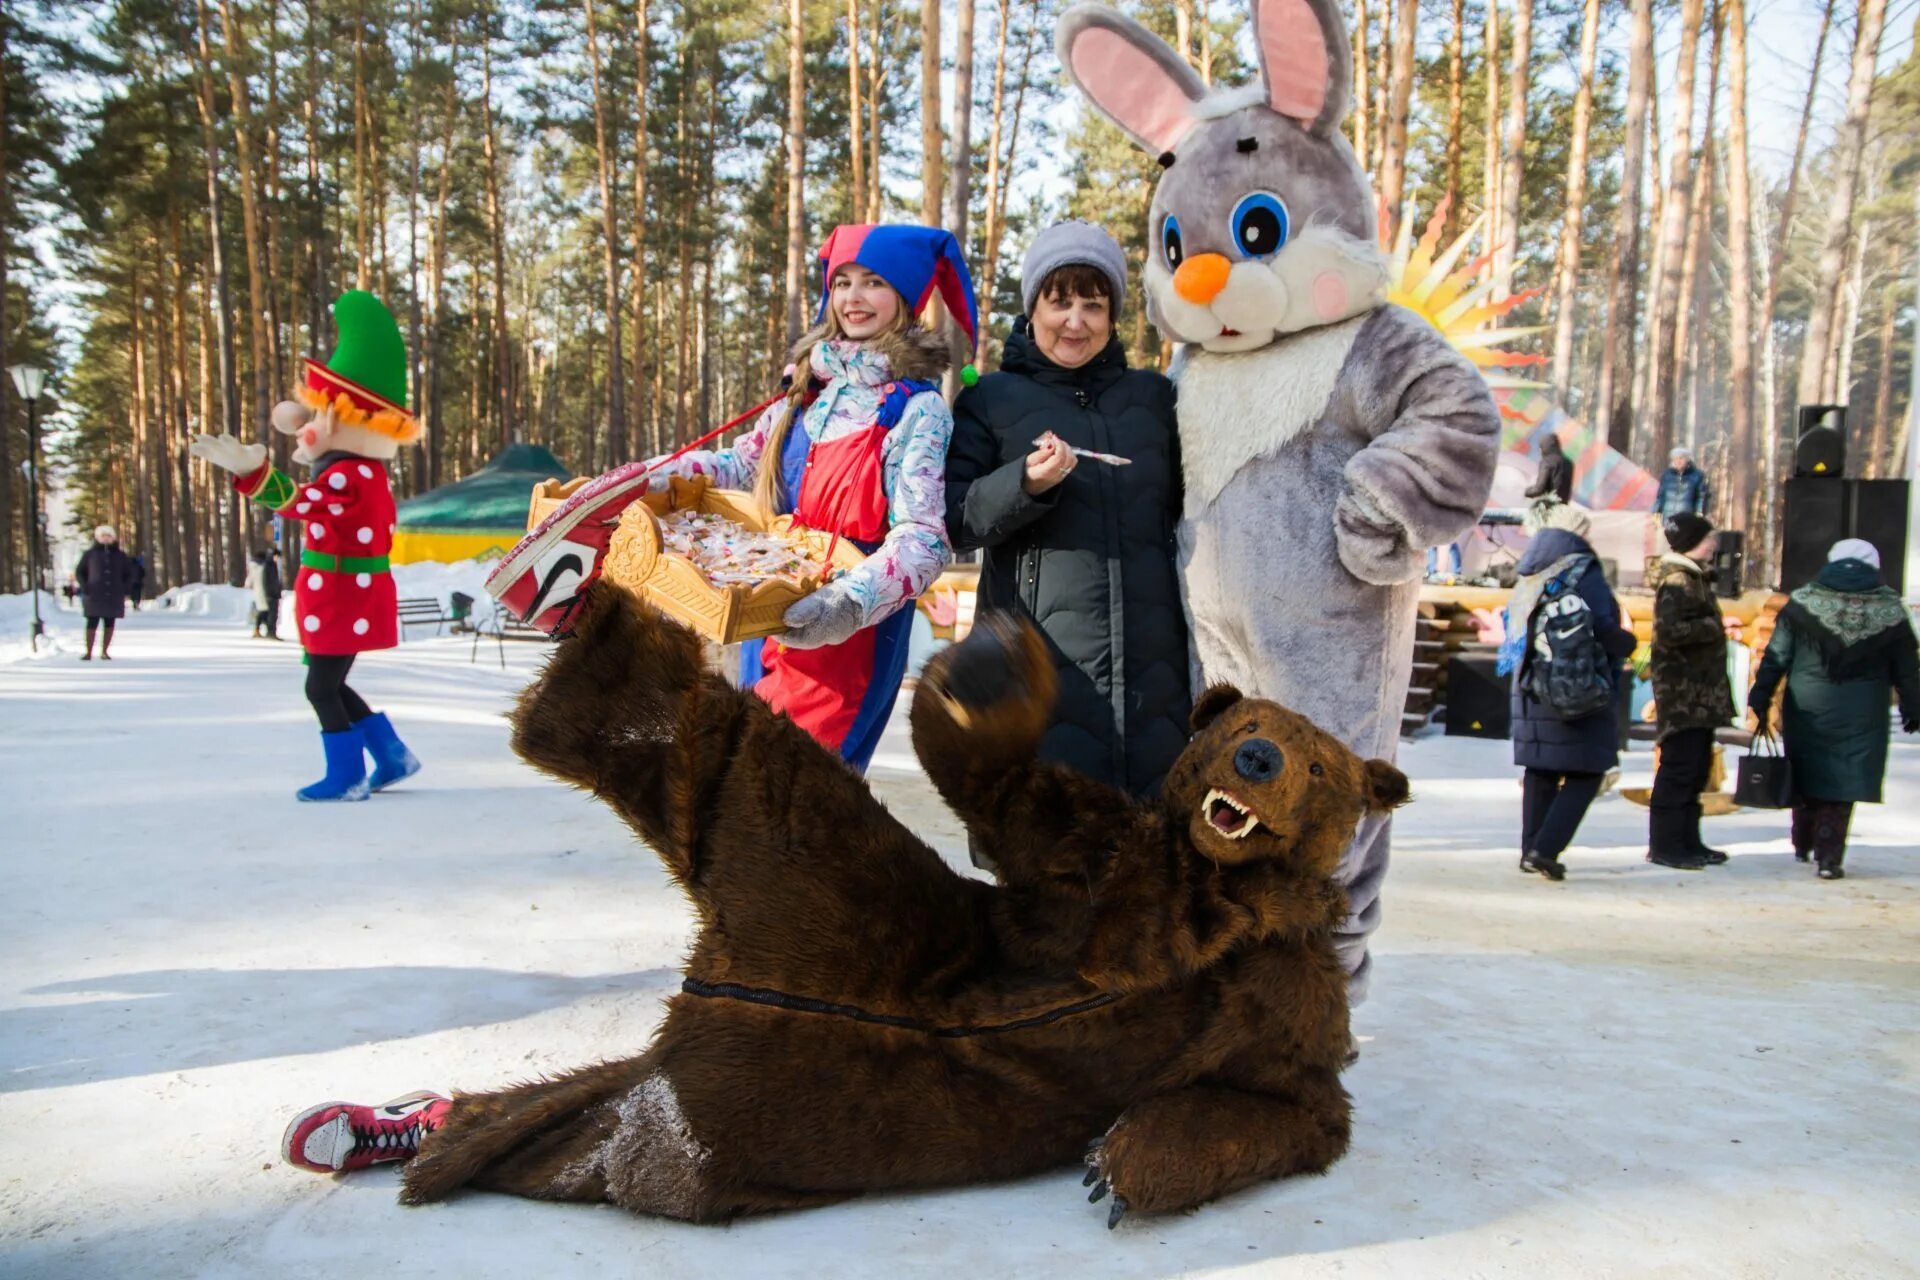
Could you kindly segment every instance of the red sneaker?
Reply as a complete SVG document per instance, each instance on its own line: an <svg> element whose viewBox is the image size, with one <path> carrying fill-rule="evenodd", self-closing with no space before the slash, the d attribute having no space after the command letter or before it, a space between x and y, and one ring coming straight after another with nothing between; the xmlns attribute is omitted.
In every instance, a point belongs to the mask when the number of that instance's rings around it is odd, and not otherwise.
<svg viewBox="0 0 1920 1280"><path fill-rule="evenodd" d="M318 1173L353 1172L375 1164L407 1160L416 1153L421 1140L444 1123L452 1102L446 1097L423 1090L374 1107L332 1101L309 1108L291 1121L282 1138L282 1159L296 1167Z"/></svg>
<svg viewBox="0 0 1920 1280"><path fill-rule="evenodd" d="M563 634L574 610L598 576L621 512L648 492L650 481L645 462L635 462L601 475L579 489L508 552L487 578L485 588L502 606L531 626L555 635Z"/></svg>

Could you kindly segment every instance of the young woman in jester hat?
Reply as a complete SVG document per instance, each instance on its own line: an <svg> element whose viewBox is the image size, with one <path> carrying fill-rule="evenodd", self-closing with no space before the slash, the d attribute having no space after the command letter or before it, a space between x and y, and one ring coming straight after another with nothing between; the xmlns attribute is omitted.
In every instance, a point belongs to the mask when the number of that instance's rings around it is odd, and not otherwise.
<svg viewBox="0 0 1920 1280"><path fill-rule="evenodd" d="M406 352L396 324L386 306L366 291L349 291L333 305L340 343L327 365L307 358L304 386L271 413L274 428L297 439L291 458L310 467L310 480L300 484L268 463L266 446L223 435L200 435L189 445L190 453L234 474L235 490L289 521L303 521L304 543L295 578L296 623L307 666L306 695L320 722L327 774L295 794L303 801L358 801L419 771L420 762L400 739L384 713L376 713L346 682L357 655L399 644L396 591L388 564L397 514L386 466L402 446L418 442L423 428L406 407ZM369 776L364 758L370 756L375 767Z"/></svg>
<svg viewBox="0 0 1920 1280"><path fill-rule="evenodd" d="M949 362L947 343L914 319L936 290L974 345L976 324L972 284L957 243L945 230L913 226L846 225L835 229L820 251L825 287L816 324L795 346L793 386L731 447L630 464L584 485L503 558L486 587L506 608L538 628L561 635L600 569L621 511L669 476L707 476L717 487L752 491L765 507L853 543L867 553L866 561L790 607L782 636L742 646L742 682L862 772L872 757L906 668L912 602L945 566L950 552L945 519L944 473L953 420L936 384Z"/></svg>

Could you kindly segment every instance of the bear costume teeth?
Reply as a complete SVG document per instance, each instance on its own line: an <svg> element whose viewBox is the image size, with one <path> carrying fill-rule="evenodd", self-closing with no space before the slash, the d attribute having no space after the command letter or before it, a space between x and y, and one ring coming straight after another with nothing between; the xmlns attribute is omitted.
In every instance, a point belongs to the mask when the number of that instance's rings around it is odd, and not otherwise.
<svg viewBox="0 0 1920 1280"><path fill-rule="evenodd" d="M1261 825L1253 811L1229 792L1216 788L1209 791L1204 801L1203 810L1210 826L1219 834L1234 840L1244 839Z"/></svg>

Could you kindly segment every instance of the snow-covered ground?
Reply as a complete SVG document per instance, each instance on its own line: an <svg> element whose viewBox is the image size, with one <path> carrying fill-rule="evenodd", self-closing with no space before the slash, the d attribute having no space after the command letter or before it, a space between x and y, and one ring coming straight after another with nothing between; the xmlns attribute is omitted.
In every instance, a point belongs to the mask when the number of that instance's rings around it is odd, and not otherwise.
<svg viewBox="0 0 1920 1280"><path fill-rule="evenodd" d="M421 776L365 805L298 806L290 796L321 764L294 646L252 641L231 621L147 610L123 623L112 664L81 665L69 651L0 669L0 1273L9 1276L1101 1276L1891 1276L1920 1274L1920 746L1896 745L1889 805L1861 810L1847 881L1823 884L1790 858L1781 814L1749 813L1709 825L1736 858L1709 874L1668 873L1639 859L1645 814L1615 796L1599 803L1558 887L1515 870L1518 790L1503 744L1429 738L1404 753L1420 799L1402 818L1373 1000L1357 1016L1365 1054L1347 1078L1358 1105L1355 1148L1328 1176L1255 1189L1183 1217L1132 1222L1109 1234L1073 1170L1012 1184L879 1198L715 1230L476 1193L431 1209L401 1210L390 1171L328 1181L278 1165L281 1124L303 1105L332 1096L373 1102L423 1086L484 1087L643 1046L688 937L688 914L651 856L593 801L540 779L509 755L501 712L543 653L524 643L470 665L466 639L425 639L363 661L354 680L424 757ZM873 781L893 809L961 864L964 844L895 733Z"/></svg>

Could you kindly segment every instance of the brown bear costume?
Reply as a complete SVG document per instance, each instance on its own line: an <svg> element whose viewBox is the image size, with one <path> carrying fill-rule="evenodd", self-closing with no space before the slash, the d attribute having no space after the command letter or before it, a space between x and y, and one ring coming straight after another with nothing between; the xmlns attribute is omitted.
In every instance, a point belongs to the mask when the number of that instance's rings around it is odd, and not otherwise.
<svg viewBox="0 0 1920 1280"><path fill-rule="evenodd" d="M915 750L941 794L999 866L1000 886L962 877L887 812L857 775L785 718L703 668L697 639L620 592L598 592L576 639L563 645L513 713L515 750L540 769L598 794L656 851L696 905L700 928L677 993L645 1054L489 1094L463 1094L404 1171L403 1200L428 1203L467 1185L542 1199L617 1203L633 1211L699 1221L828 1203L870 1190L923 1188L1032 1174L1086 1158L1095 1198L1112 1188L1112 1212L1179 1210L1264 1179L1327 1169L1349 1142L1349 1101L1338 1079L1348 1041L1345 978L1329 940L1347 905L1331 878L1360 814L1405 802L1406 780L1283 708L1216 687L1198 700L1195 737L1152 806L1035 757L1055 686L1043 643L1028 626L992 618L928 665L911 710Z"/></svg>

